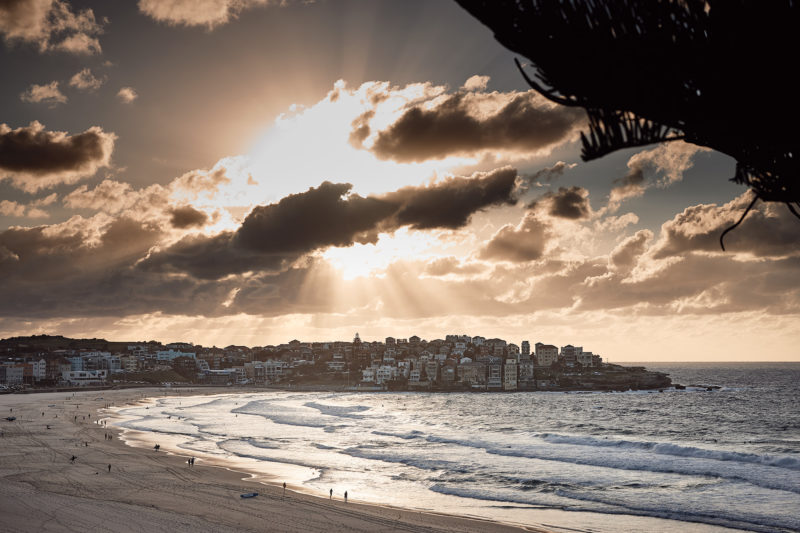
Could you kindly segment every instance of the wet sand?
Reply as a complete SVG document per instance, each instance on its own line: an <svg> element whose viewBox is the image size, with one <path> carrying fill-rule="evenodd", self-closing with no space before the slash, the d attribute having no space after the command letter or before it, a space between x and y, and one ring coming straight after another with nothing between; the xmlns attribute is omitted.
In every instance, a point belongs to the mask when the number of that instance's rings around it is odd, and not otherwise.
<svg viewBox="0 0 800 533"><path fill-rule="evenodd" d="M164 388L104 391L0 395L0 512L0 524L5 532L60 531L96 531L131 532L150 531L189 532L269 531L292 532L383 532L396 531L452 533L471 532L504 533L541 530L440 514L329 499L282 489L277 483L265 483L264 478L201 462L192 467L187 464L187 456L125 445L117 430L97 423L107 405L122 405L143 400L143 396L164 396ZM195 389L192 394L231 393L231 389ZM240 493L259 492L256 498L242 499ZM8 416L17 416L15 421L4 420Z"/></svg>

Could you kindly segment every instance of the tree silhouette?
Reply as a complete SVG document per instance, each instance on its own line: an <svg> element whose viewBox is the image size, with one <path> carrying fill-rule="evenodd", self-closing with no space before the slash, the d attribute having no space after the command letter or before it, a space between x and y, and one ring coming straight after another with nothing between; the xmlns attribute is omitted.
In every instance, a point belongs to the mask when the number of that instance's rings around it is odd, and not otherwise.
<svg viewBox="0 0 800 533"><path fill-rule="evenodd" d="M589 131L581 134L583 160L592 160L619 149L680 139L725 153L737 160L733 182L748 185L756 195L740 220L719 237L738 225L757 200L783 203L800 219L800 149L797 132L800 127L800 105L793 58L800 49L800 6L792 0L455 0L490 29L501 44L528 59L535 72L530 77L517 59L517 65L530 86L554 102L587 110Z"/></svg>

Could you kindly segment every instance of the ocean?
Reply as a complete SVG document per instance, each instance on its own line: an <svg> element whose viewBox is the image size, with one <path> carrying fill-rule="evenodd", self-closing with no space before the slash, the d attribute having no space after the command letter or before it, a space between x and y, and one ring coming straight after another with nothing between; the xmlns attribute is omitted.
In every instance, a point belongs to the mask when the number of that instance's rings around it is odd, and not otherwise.
<svg viewBox="0 0 800 533"><path fill-rule="evenodd" d="M166 443L185 454L210 459L277 476L304 491L327 497L331 488L337 498L347 489L352 500L499 520L517 524L545 526L556 531L614 532L621 531L723 531L733 529L763 532L800 531L800 363L680 364L646 364L648 369L668 372L674 382L690 386L685 390L645 391L621 393L566 393L544 392L508 393L344 393L277 391L200 396L172 395L153 399L148 405L118 408L117 426L145 433L139 444Z"/></svg>

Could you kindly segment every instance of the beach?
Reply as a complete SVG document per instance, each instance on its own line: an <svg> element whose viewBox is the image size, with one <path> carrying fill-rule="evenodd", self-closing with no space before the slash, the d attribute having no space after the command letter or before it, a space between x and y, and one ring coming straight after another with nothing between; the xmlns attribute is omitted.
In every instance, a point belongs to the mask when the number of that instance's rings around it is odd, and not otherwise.
<svg viewBox="0 0 800 533"><path fill-rule="evenodd" d="M99 423L107 407L134 404L149 397L166 395L163 388L0 395L0 478L0 514L3 530L9 532L48 531L187 531L378 532L383 531L456 532L479 531L492 533L545 530L393 507L342 501L342 494L336 494L332 500L281 488L278 478L269 479L201 461L192 467L187 462L189 456L141 446L126 446L117 429ZM195 389L192 394L210 394L233 391L226 389ZM258 497L243 499L239 494L257 491Z"/></svg>

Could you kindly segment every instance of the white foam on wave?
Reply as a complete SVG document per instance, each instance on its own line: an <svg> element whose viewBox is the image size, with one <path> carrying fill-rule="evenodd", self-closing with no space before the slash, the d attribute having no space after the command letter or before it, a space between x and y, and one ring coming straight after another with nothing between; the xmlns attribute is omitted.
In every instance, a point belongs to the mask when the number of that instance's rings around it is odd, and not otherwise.
<svg viewBox="0 0 800 533"><path fill-rule="evenodd" d="M730 451L707 449L670 443L641 441L620 440L600 438L588 436L575 436L544 433L538 436L543 440L555 444L563 444L620 448L630 448L651 451L658 454L708 459L723 461L729 461L749 463L780 467L795 470L800 470L800 459L787 456L762 455Z"/></svg>

